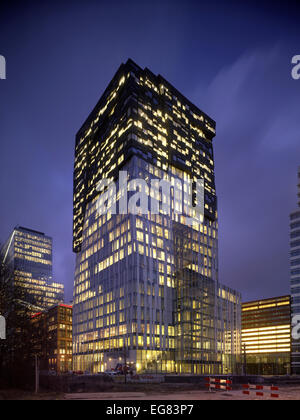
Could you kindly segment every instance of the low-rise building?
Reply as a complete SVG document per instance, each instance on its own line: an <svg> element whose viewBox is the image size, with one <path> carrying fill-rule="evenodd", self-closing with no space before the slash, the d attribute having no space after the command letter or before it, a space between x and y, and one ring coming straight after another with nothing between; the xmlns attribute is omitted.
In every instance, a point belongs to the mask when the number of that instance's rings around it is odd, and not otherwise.
<svg viewBox="0 0 300 420"><path fill-rule="evenodd" d="M33 328L32 332L33 342L33 353L38 356L40 366L40 370L54 371L58 373L68 372L72 370L72 306L63 304L59 304L49 309L32 316L32 324Z"/></svg>
<svg viewBox="0 0 300 420"><path fill-rule="evenodd" d="M281 375L290 373L291 359L291 300L290 296L282 296L273 298L247 302L242 304L242 347L244 355L246 374L273 375Z"/></svg>

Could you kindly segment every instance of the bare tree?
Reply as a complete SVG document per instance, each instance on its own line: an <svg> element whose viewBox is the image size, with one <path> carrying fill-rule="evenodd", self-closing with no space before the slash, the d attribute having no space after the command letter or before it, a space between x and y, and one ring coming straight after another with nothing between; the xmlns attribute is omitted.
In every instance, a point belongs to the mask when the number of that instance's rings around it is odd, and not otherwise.
<svg viewBox="0 0 300 420"><path fill-rule="evenodd" d="M6 339L0 339L0 387L2 381L2 386L29 386L32 382L32 348L31 325L30 318L31 314L30 309L26 303L26 292L21 288L13 283L13 276L8 266L0 262L0 315L4 317L6 321Z"/></svg>

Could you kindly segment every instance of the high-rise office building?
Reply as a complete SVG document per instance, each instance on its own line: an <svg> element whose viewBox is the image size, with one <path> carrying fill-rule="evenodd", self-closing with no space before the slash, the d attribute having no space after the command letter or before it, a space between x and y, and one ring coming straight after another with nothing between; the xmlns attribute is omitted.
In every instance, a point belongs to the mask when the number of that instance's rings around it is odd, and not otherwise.
<svg viewBox="0 0 300 420"><path fill-rule="evenodd" d="M129 59L126 64L122 64L92 112L76 136L74 175L74 235L73 248L76 253L73 316L73 344L74 370L104 371L123 359L135 365L137 372L225 373L234 372L240 349L240 331L241 327L240 294L219 284L218 275L218 225L214 170L213 141L215 134L215 122L195 106L162 77L154 75L150 70L141 68ZM171 186L169 197L159 189L143 188L148 195L157 199L160 209L158 213L151 211L136 213L129 211L112 212L114 203L123 208L120 203L126 193L120 170L130 183L140 179L148 182L154 179L168 181ZM204 179L203 211L197 222L188 223L188 218L196 216L201 200L194 191L197 179ZM193 199L193 205L182 198L177 189L186 189L181 182L189 178L193 183L191 187L187 187ZM110 195L111 188L101 191L98 183L104 179L115 182L118 188L117 196ZM98 209L101 201L111 210L104 214ZM170 209L169 213L161 205L167 202Z"/></svg>
<svg viewBox="0 0 300 420"><path fill-rule="evenodd" d="M242 340L243 352L246 357L246 374L277 375L282 375L291 373L291 325L290 321L291 313L290 296L277 297L248 302L242 304Z"/></svg>
<svg viewBox="0 0 300 420"><path fill-rule="evenodd" d="M300 317L300 166L298 172L298 210L294 211L290 216L290 273L291 295L292 300L291 304L292 314L292 322ZM292 344L292 374L300 374L300 338L293 337Z"/></svg>
<svg viewBox="0 0 300 420"><path fill-rule="evenodd" d="M20 286L24 293L24 302L41 309L44 309L64 301L64 285L52 281L52 238L40 232L22 227L18 225L13 231L1 252L1 261L8 265L12 280L16 286Z"/></svg>

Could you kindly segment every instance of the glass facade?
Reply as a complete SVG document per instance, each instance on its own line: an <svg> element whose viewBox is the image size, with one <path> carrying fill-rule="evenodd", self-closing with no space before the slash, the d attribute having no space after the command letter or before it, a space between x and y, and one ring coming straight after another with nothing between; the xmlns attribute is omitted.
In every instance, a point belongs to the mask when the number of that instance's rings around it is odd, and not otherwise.
<svg viewBox="0 0 300 420"><path fill-rule="evenodd" d="M155 76L148 69L143 70L130 60L122 65L92 113L77 135L74 178L74 250L76 254L73 318L73 342L74 370L87 370L94 373L112 368L122 361L132 364L137 372L159 372L200 374L215 373L231 373L236 371L240 348L241 313L240 312L240 294L219 284L218 275L218 227L212 140L215 134L215 123L193 105L160 76ZM149 210L146 214L101 214L98 207L104 194L97 191L97 182L104 178L115 181L119 192L116 197L108 196L108 207L112 210L115 201L118 207L123 193L118 174L120 170L128 172L128 181L143 179L167 180L172 187L168 197L159 188L146 192L158 200L160 209L158 215ZM174 187L187 178L205 180L204 214L201 220L190 225L187 220L195 215L195 207L189 205ZM162 204L168 201L170 212L164 211ZM176 211L179 206L183 212Z"/></svg>
<svg viewBox="0 0 300 420"><path fill-rule="evenodd" d="M64 297L64 285L53 282L52 277L52 239L43 233L21 227L16 227L3 248L1 253L3 262L7 264L13 274L13 278L14 284L21 287L24 291L24 298L28 304L44 309L63 301Z"/></svg>
<svg viewBox="0 0 300 420"><path fill-rule="evenodd" d="M242 305L242 341L243 351L246 357L246 374L275 375L283 375L291 373L291 325L290 321L291 313L291 300L290 296L285 296L244 303Z"/></svg>
<svg viewBox="0 0 300 420"><path fill-rule="evenodd" d="M291 288L292 306L292 319L300 316L300 201L298 202L299 209L290 215L290 282ZM292 345L292 373L300 375L300 339L293 338ZM298 196L300 200L300 168L300 166L298 172Z"/></svg>

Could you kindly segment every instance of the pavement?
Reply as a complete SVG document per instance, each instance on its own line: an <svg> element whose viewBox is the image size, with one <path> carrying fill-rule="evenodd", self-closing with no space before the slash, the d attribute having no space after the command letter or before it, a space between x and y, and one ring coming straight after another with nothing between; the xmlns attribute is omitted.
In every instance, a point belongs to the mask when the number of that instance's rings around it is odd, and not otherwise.
<svg viewBox="0 0 300 420"><path fill-rule="evenodd" d="M112 400L146 400L157 401L170 400L168 401L189 400L278 400L278 398L271 398L268 392L262 397L257 397L253 391L250 396L244 395L241 390L238 390L226 392L221 391L213 392L198 390L193 391L189 391L155 394L157 393L129 392L117 392L87 393L65 394L64 399L67 400L103 400L107 401ZM300 400L300 386L297 387L285 387L278 392L281 400Z"/></svg>

